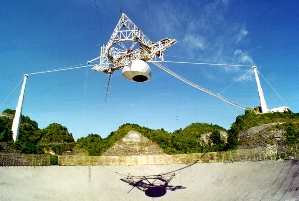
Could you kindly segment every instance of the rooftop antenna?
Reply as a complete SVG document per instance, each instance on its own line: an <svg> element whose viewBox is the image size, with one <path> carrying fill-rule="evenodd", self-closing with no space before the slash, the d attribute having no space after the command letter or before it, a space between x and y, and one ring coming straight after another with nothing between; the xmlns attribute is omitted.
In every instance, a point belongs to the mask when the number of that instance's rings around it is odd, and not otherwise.
<svg viewBox="0 0 299 201"><path fill-rule="evenodd" d="M22 107L24 96L25 89L26 87L26 83L28 76L28 74L25 74L24 76L24 80L22 86L21 91L18 102L16 109L15 114L13 121L12 127L13 137L14 142L16 142L17 139L18 141L19 132L19 128L21 117Z"/></svg>
<svg viewBox="0 0 299 201"><path fill-rule="evenodd" d="M260 82L258 75L257 68L257 66L253 66L252 69L253 67L254 72L257 85L258 90L258 94L260 99L261 113L267 113L268 111L266 103L263 92Z"/></svg>

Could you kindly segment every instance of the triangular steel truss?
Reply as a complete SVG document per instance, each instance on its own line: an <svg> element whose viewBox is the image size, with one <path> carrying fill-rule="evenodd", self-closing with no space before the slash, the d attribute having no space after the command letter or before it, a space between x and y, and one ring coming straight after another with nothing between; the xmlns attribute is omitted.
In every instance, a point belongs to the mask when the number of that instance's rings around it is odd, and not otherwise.
<svg viewBox="0 0 299 201"><path fill-rule="evenodd" d="M154 62L163 61L163 51L171 46L176 43L175 39L164 38L156 42L152 42L131 20L123 13L112 34L107 44L101 47L101 52L99 57L90 61L90 62L100 58L99 64L95 65L92 69L96 71L100 71L109 74L113 73L113 71L121 69L131 61L138 59L147 62L156 61Z"/></svg>

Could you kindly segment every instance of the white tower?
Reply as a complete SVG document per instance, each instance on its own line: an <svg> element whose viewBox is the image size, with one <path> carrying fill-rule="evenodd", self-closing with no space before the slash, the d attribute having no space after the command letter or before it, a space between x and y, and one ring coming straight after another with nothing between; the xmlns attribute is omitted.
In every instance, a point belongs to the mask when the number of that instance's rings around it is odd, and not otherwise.
<svg viewBox="0 0 299 201"><path fill-rule="evenodd" d="M25 89L26 87L26 83L28 75L26 73L24 76L24 80L22 85L21 92L19 97L18 104L16 108L15 114L12 126L13 137L14 143L17 139L18 141L19 131L19 126L21 117L22 107L24 96Z"/></svg>
<svg viewBox="0 0 299 201"><path fill-rule="evenodd" d="M255 75L257 86L258 90L258 94L260 99L261 112L264 113L268 112L267 106L266 103L262 89L258 75L257 68L256 66L251 67L253 68Z"/></svg>

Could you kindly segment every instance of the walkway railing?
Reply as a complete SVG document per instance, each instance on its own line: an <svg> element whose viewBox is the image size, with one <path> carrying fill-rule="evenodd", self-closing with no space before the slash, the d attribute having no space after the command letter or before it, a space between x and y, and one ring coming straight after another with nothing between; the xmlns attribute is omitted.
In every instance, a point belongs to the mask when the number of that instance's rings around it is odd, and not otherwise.
<svg viewBox="0 0 299 201"><path fill-rule="evenodd" d="M40 154L39 155L35 154L27 154L9 153L0 153L0 166L49 166L50 164L50 155L46 155Z"/></svg>
<svg viewBox="0 0 299 201"><path fill-rule="evenodd" d="M299 160L299 144L295 145L289 145L282 149L276 146L272 146L267 148L241 149L232 151L220 152L198 153L169 155L145 155L123 156L73 156L69 155L58 156L58 161L53 162L50 155L32 155L13 153L0 153L0 166L47 166L51 165L68 166L97 166L101 165L118 166L145 165L158 165L181 164L187 164L196 161L203 163L208 163L219 162L226 163L246 161L280 160L285 160L292 159Z"/></svg>
<svg viewBox="0 0 299 201"><path fill-rule="evenodd" d="M124 156L58 156L58 165L63 166L93 166L102 165L119 166L142 165L158 165L181 164L187 164L196 161L204 163L220 162L225 163L248 161L280 160L299 159L299 150L297 145L292 145L280 150L278 150L277 146L274 146L266 148L242 149L232 151L220 152L198 153L187 154L165 155L146 155Z"/></svg>

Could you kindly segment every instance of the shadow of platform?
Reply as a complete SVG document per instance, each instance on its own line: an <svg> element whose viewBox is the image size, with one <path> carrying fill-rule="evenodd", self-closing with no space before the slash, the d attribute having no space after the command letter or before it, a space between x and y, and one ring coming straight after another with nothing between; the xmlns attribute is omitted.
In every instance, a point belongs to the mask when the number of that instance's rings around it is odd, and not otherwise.
<svg viewBox="0 0 299 201"><path fill-rule="evenodd" d="M174 176L167 184L168 187L177 187L174 191L166 189L162 181L162 188L155 186L144 191L137 189L129 190L133 187L119 180L122 178L115 172L121 172L127 175L156 175L184 167L184 165L170 165L114 166L67 166L29 167L0 167L0 183L1 189L0 200L66 200L81 200L116 200L120 201L124 200L129 201L138 199L142 201L157 200L161 201L170 200L211 200L215 201L244 200L299 200L299 163L295 160L289 160L287 161L270 161L248 162L222 163L197 163ZM139 184L149 183L144 180Z"/></svg>

